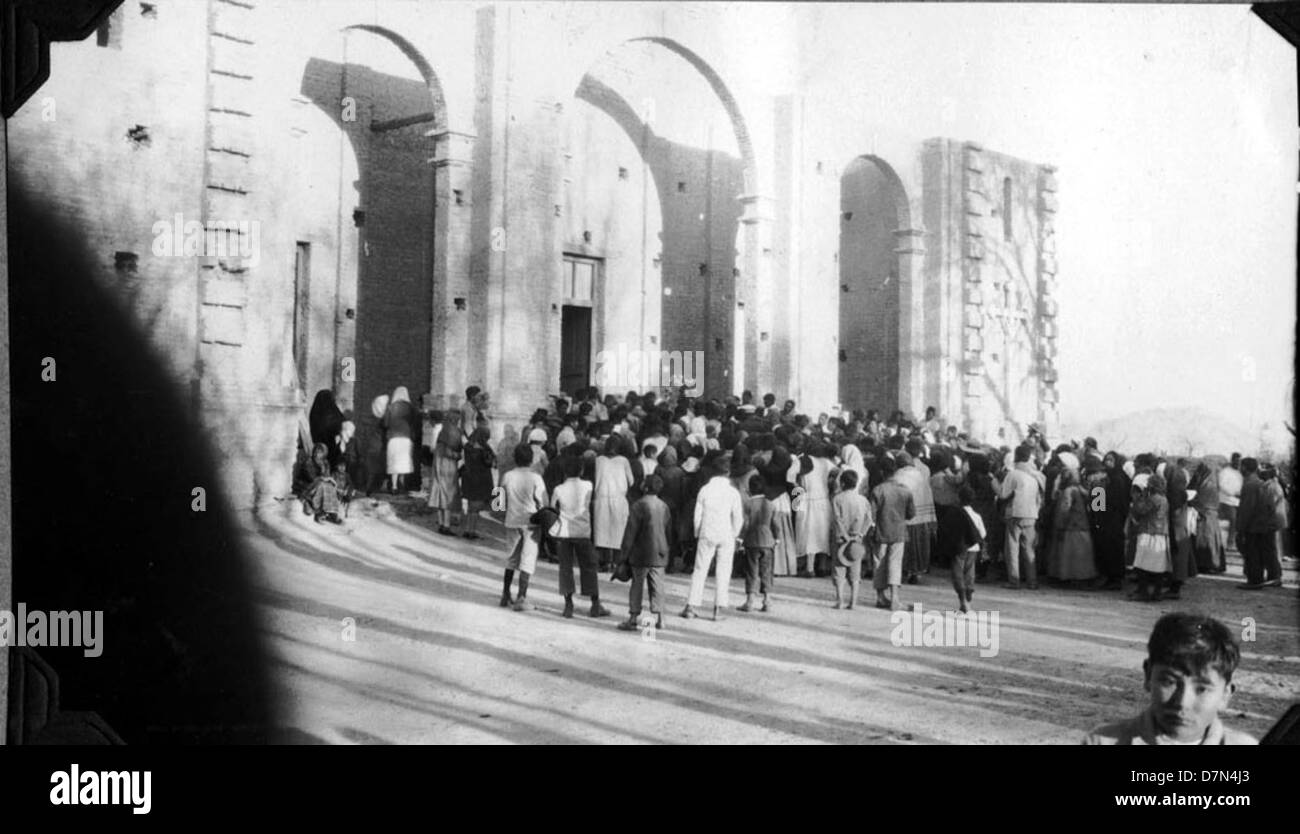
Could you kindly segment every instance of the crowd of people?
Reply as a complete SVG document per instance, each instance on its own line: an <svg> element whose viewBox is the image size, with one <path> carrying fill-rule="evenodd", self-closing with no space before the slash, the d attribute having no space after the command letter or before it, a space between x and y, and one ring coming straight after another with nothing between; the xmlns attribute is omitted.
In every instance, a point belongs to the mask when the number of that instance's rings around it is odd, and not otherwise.
<svg viewBox="0 0 1300 834"><path fill-rule="evenodd" d="M830 577L837 608L857 606L860 580L871 579L877 607L899 609L904 585L920 583L936 568L949 569L960 612L970 609L977 576L1015 590L1035 590L1043 580L1101 591L1121 591L1130 577L1132 600L1175 599L1192 576L1226 571L1226 552L1236 546L1246 564L1244 589L1257 590L1282 584L1276 532L1286 527L1287 488L1271 465L1241 456L1192 458L1101 451L1093 438L1051 446L1035 424L1017 446L989 446L945 423L931 407L919 421L897 410L882 420L874 409L813 418L769 393L758 404L751 393L723 400L685 397L684 392L626 394L621 400L590 387L535 412L526 426L492 446L488 394L471 386L460 409L421 413L402 387L373 403L389 488L399 493L419 477L421 459L431 468L426 500L443 534L475 537L481 512L490 509L504 514L510 549L500 605L529 610L528 583L540 557L558 562L565 616L573 616L575 592L590 599L593 618L611 614L599 599L598 571L614 570L632 582L626 629L635 628L646 588L655 625L663 627L663 573L691 571L691 588L682 616L698 617L710 571L717 575L713 617L729 608L728 580L736 570L746 578L743 611L770 611L777 577ZM328 391L321 391L310 414L312 451L298 481L305 510L321 521L337 520L339 491L374 489L367 455Z"/></svg>

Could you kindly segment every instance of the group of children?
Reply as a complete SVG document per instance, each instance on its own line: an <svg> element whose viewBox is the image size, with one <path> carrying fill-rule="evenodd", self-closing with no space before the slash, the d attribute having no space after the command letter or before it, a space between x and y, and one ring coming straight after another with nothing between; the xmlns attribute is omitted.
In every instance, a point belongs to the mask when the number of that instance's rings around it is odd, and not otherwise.
<svg viewBox="0 0 1300 834"><path fill-rule="evenodd" d="M533 465L537 447L521 443L513 451L514 466L502 476L500 488L510 546L500 605L522 611L534 609L526 595L544 540L555 542L565 618L573 617L575 590L591 599L590 617L606 617L611 613L599 600L598 562L593 540L593 483L585 478L582 457L562 457L564 481L550 491ZM773 604L775 547L790 530L778 517L779 502L769 497L766 481L757 474L748 478L748 495L743 499L731 480L728 454L717 449L705 454L699 471L706 480L695 497L691 527L695 552L690 591L682 617L697 618L710 571L717 567L713 619L718 620L729 604L729 582L738 545L743 559L746 599L737 610L769 612ZM916 514L912 494L892 477L864 495L856 471L849 469L838 474L838 490L830 501L834 555L831 571L836 609L852 609L858 606L860 579L865 575L873 578L876 608L900 609L906 522ZM618 561L627 563L622 578L630 579L629 616L619 628L636 630L646 589L656 628L663 628L663 576L670 558L675 526L670 508L660 497L665 481L653 472L642 479L639 496L631 503L623 529ZM950 556L958 611L966 614L973 599L976 561L985 549L985 524L971 506L971 490L964 486L958 491L963 511L946 516L945 540L960 545ZM516 572L519 581L517 595L510 594ZM573 574L576 566L579 582L575 588Z"/></svg>

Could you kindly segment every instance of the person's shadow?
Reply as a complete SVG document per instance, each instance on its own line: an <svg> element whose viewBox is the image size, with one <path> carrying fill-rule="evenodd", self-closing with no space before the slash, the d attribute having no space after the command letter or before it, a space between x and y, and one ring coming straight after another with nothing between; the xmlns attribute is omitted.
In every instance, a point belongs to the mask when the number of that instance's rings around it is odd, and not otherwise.
<svg viewBox="0 0 1300 834"><path fill-rule="evenodd" d="M30 611L103 611L102 656L88 658L80 648L36 648L58 674L63 709L95 711L126 743L245 742L288 738L275 732L277 707L255 614L244 549L223 501L213 435L199 423L187 396L188 380L173 378L148 340L140 314L127 311L126 300L103 285L115 275L101 266L112 253L90 252L88 238L57 209L11 187L8 237L12 391L13 609L21 602ZM117 279L148 281L119 260ZM206 510L195 511L195 488L205 489ZM176 345L176 351L194 352L193 343ZM11 713L22 693L13 691L10 700Z"/></svg>

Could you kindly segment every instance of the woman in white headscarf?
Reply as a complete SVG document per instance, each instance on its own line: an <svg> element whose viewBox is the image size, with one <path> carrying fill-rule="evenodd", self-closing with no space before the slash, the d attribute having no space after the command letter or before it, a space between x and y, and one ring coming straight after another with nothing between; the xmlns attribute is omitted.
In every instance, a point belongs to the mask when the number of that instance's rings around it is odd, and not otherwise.
<svg viewBox="0 0 1300 834"><path fill-rule="evenodd" d="M405 476L413 472L412 429L414 412L406 386L398 386L394 390L383 419L383 424L387 434L386 457L386 470L390 477L390 486L395 495L403 488Z"/></svg>
<svg viewBox="0 0 1300 834"><path fill-rule="evenodd" d="M870 491L869 477L861 451L856 444L849 442L842 447L840 452L841 466L841 471L853 471L857 474L858 492L864 495L869 495Z"/></svg>

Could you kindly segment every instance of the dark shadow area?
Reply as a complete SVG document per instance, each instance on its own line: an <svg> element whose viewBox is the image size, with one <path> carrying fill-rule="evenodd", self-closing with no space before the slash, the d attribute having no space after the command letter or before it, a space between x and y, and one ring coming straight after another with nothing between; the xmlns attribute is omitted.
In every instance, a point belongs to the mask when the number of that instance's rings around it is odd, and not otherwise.
<svg viewBox="0 0 1300 834"><path fill-rule="evenodd" d="M60 676L63 708L97 711L127 743L251 742L295 739L273 733L278 707L256 623L245 554L222 495L218 468L207 434L184 395L184 382L173 379L130 314L91 277L101 270L78 229L52 208L13 188L9 196L10 297L12 369L14 604L41 611L104 611L101 657L85 657L82 648L38 649ZM56 381L41 381L43 357L56 359ZM191 510L195 487L206 489L206 512Z"/></svg>

